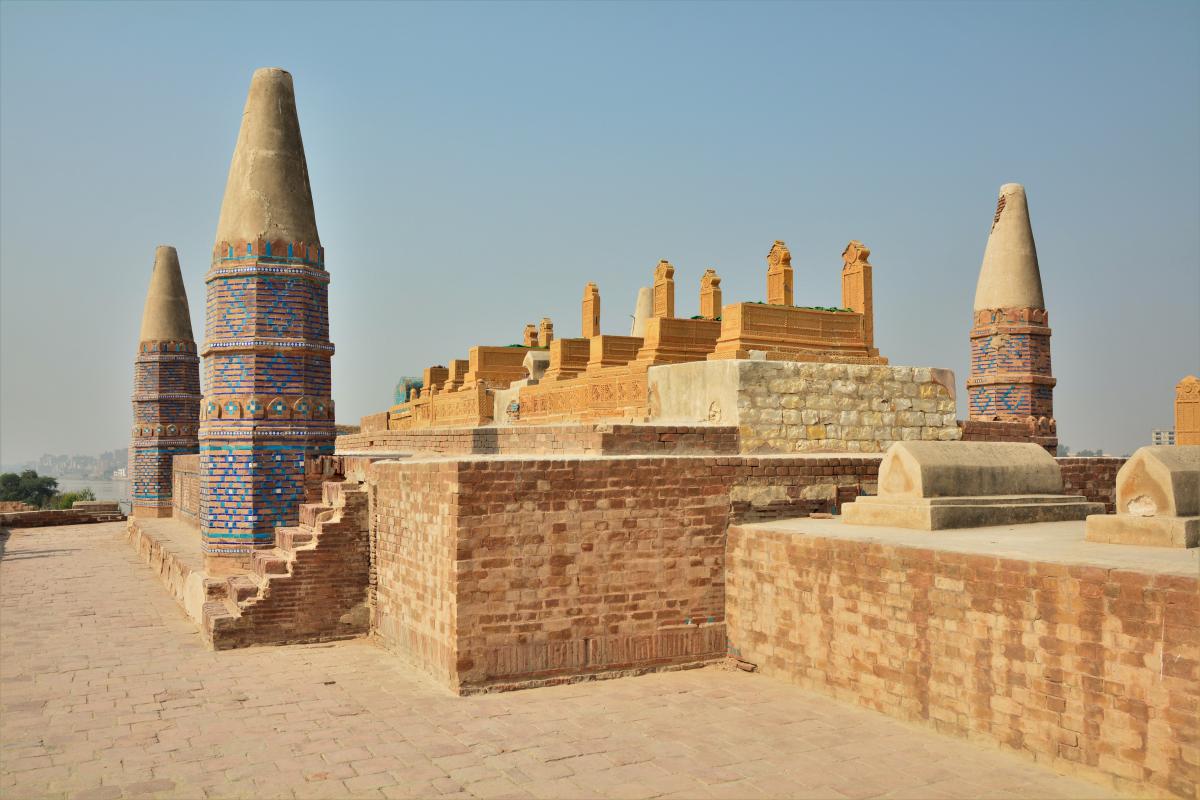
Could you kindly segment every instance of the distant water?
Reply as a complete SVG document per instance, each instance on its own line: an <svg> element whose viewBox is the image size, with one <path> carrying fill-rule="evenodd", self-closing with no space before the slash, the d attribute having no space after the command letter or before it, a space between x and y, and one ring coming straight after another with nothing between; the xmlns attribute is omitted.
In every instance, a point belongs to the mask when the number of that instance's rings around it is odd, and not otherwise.
<svg viewBox="0 0 1200 800"><path fill-rule="evenodd" d="M73 492L88 488L92 490L97 500L118 501L127 512L130 507L130 482L126 480L96 479L66 478L57 478L59 492Z"/></svg>

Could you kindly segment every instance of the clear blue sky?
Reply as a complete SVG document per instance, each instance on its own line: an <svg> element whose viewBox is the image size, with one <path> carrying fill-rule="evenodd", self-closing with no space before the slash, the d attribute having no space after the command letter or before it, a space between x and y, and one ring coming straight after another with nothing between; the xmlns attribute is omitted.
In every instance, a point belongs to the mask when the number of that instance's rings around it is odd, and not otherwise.
<svg viewBox="0 0 1200 800"><path fill-rule="evenodd" d="M550 315L560 335L577 335L583 285L599 282L605 329L624 334L636 291L661 257L675 263L680 316L696 313L700 273L712 266L724 277L725 302L765 297L765 254L776 237L791 247L800 305L838 304L840 252L851 237L874 251L877 343L893 363L951 367L965 381L973 292L999 187L1010 180L1027 185L1050 315L1060 437L1070 446L1129 452L1172 421L1172 386L1200 365L1200 3L407 4L69 4L4 2L0 7L0 335L0 456L6 464L51 452L94 453L127 443L133 354L155 244L175 244L180 250L198 340L203 336L204 286L224 184L250 75L257 66L280 66L293 71L321 235L330 272L335 398L342 423L387 407L396 378L465 354L472 344L516 342L525 323Z"/></svg>

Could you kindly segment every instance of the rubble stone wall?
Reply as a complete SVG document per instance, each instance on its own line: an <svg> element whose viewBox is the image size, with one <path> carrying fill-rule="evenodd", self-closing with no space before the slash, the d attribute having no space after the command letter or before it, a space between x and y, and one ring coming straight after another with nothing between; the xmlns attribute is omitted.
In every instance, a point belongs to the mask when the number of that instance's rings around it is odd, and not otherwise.
<svg viewBox="0 0 1200 800"><path fill-rule="evenodd" d="M907 720L926 723L945 733L991 741L1085 777L1101 779L1130 794L1193 797L1200 772L1200 720L1199 579L1194 576L1159 575L832 539L735 525L728 537L726 612L731 656L755 664L763 673Z"/></svg>
<svg viewBox="0 0 1200 800"><path fill-rule="evenodd" d="M956 419L953 374L946 370L870 365L741 360L732 362L711 361L652 367L648 377L652 420L659 423L704 421L739 427L741 453L790 452L883 452L897 440L958 440L961 435Z"/></svg>

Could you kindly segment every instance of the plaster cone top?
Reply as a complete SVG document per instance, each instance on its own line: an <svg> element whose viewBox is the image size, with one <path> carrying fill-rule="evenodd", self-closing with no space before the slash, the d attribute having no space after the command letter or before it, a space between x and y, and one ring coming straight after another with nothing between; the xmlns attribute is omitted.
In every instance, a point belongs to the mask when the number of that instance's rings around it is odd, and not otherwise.
<svg viewBox="0 0 1200 800"><path fill-rule="evenodd" d="M638 291L633 322L631 328L631 337L644 337L647 322L653 315L653 299L651 287L640 287Z"/></svg>
<svg viewBox="0 0 1200 800"><path fill-rule="evenodd" d="M139 341L194 341L187 298L176 248L169 246L157 246L153 268L144 308Z"/></svg>
<svg viewBox="0 0 1200 800"><path fill-rule="evenodd" d="M996 212L981 267L974 304L975 311L998 308L1045 308L1039 266L1024 187L1019 183L1004 184L1000 189Z"/></svg>
<svg viewBox="0 0 1200 800"><path fill-rule="evenodd" d="M319 244L310 184L299 124L291 73L277 68L263 68L255 71L251 81L238 137L229 172L216 235L216 243L251 241L262 235L265 239Z"/></svg>

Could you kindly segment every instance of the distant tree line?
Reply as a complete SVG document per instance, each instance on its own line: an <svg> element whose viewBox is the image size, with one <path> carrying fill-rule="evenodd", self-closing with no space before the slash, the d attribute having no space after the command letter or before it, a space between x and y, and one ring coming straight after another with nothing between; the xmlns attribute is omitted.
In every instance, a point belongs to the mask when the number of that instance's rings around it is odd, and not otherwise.
<svg viewBox="0 0 1200 800"><path fill-rule="evenodd" d="M10 501L23 502L40 509L59 509L70 508L77 500L95 500L95 495L89 487L75 492L59 492L57 478L46 476L39 476L35 470L25 470L20 473L0 473L0 501Z"/></svg>

